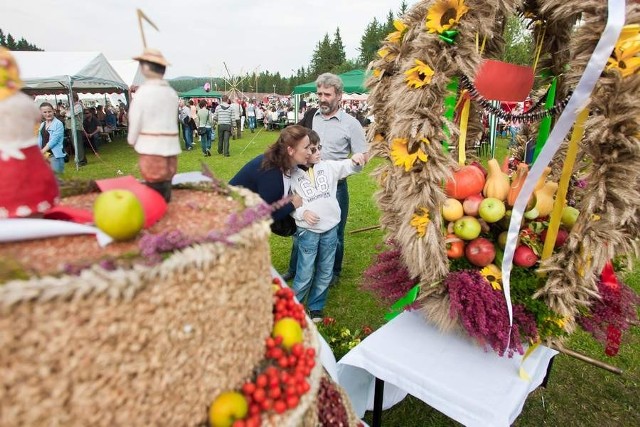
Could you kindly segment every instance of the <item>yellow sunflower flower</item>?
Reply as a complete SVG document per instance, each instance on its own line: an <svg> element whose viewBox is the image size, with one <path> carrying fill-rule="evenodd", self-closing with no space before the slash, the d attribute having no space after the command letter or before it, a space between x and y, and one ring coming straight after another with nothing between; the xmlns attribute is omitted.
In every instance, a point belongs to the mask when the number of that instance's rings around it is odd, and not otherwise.
<svg viewBox="0 0 640 427"><path fill-rule="evenodd" d="M640 25L635 24L625 26L622 31L612 54L607 63L607 69L617 69L621 74L623 78L636 73L640 68Z"/></svg>
<svg viewBox="0 0 640 427"><path fill-rule="evenodd" d="M381 74L382 74L381 70L377 69L373 69L372 73L375 78L380 78Z"/></svg>
<svg viewBox="0 0 640 427"><path fill-rule="evenodd" d="M428 9L426 26L430 33L434 32L441 33L452 28L459 23L463 15L469 10L465 5L463 0L439 0Z"/></svg>
<svg viewBox="0 0 640 427"><path fill-rule="evenodd" d="M416 59L415 62L416 66L408 70L404 73L406 77L405 80L408 86L416 89L426 85L430 83L434 72L432 68L428 65L421 61Z"/></svg>
<svg viewBox="0 0 640 427"><path fill-rule="evenodd" d="M388 35L387 34L386 40L392 43L399 43L402 39L402 38L408 27L401 21L399 20L394 20L393 25L397 31L393 32Z"/></svg>
<svg viewBox="0 0 640 427"><path fill-rule="evenodd" d="M423 237L426 233L427 227L430 221L429 214L429 210L423 207L417 209L414 213L411 220L410 225L414 227L419 237Z"/></svg>
<svg viewBox="0 0 640 427"><path fill-rule="evenodd" d="M396 56L396 55L391 53L389 49L385 48L381 48L377 53L381 58L388 62L390 62L394 60Z"/></svg>
<svg viewBox="0 0 640 427"><path fill-rule="evenodd" d="M428 157L424 151L420 148L419 144L412 150L409 149L408 140L404 138L394 138L391 145L391 157L395 166L404 166L406 172L410 171L414 164L419 160L426 164Z"/></svg>
<svg viewBox="0 0 640 427"><path fill-rule="evenodd" d="M489 264L480 271L481 275L489 282L494 290L502 290L502 275L501 271L497 266L493 264Z"/></svg>

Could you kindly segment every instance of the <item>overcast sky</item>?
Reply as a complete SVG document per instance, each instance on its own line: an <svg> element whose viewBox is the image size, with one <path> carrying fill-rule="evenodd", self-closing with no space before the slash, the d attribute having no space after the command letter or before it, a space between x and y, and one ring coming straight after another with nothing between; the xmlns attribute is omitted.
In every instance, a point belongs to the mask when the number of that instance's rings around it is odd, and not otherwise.
<svg viewBox="0 0 640 427"><path fill-rule="evenodd" d="M380 21L385 20L389 9L397 14L403 0L107 0L22 0L18 1L3 1L0 7L0 28L18 39L22 37L46 51L100 51L109 59L128 59L140 53L143 47L137 20L136 9L140 8L159 28L159 33L145 23L144 28L148 46L160 49L171 64L167 72L166 78L182 76L226 76L224 62L233 75L267 71L289 77L302 66L308 67L317 42L328 32L332 40L337 26L340 30L348 59L356 58L361 37L368 23L375 17ZM417 0L406 0L410 7Z"/></svg>

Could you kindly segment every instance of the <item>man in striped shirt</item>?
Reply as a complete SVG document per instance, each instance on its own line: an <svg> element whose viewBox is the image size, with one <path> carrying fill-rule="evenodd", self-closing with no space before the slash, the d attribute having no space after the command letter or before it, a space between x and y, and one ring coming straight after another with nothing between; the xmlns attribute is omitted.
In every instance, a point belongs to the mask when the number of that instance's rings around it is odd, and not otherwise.
<svg viewBox="0 0 640 427"><path fill-rule="evenodd" d="M218 126L218 154L222 154L226 157L230 157L229 150L229 142L232 130L233 116L233 111L230 105L228 95L223 95L221 104L216 109L213 116L213 120Z"/></svg>

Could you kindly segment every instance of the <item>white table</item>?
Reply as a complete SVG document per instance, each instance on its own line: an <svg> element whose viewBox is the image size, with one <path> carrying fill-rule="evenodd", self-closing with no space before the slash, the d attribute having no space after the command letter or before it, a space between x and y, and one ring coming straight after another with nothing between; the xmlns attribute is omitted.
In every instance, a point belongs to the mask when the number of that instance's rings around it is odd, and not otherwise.
<svg viewBox="0 0 640 427"><path fill-rule="evenodd" d="M523 357L516 354L513 358L501 357L492 352L486 352L467 338L452 334L444 334L428 323L417 313L404 312L365 339L338 362L338 374L339 382L349 395L357 415L362 418L366 410L373 410L374 386L376 378L384 381L383 409L387 409L400 401L409 393L451 418L468 426L509 426L521 412L528 394L541 384L546 375L548 365L557 352L541 345L524 361L523 367L531 380L520 379L519 372Z"/></svg>

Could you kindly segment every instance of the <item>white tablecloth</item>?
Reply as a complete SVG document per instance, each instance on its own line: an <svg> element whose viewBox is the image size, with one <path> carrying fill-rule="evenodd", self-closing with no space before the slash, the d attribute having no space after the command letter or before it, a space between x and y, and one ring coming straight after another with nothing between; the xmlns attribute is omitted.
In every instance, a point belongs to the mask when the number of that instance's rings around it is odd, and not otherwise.
<svg viewBox="0 0 640 427"><path fill-rule="evenodd" d="M362 417L365 411L373 408L375 376L385 381L383 409L387 409L400 401L409 393L451 418L468 426L509 426L520 413L529 393L539 386L544 379L549 362L557 352L541 345L525 361L523 367L532 380L528 381L520 378L519 371L523 357L516 354L513 358L499 357L494 352L487 352L466 338L453 334L444 334L428 323L417 313L404 312L365 339L338 362L338 379L349 395L357 415Z"/></svg>

